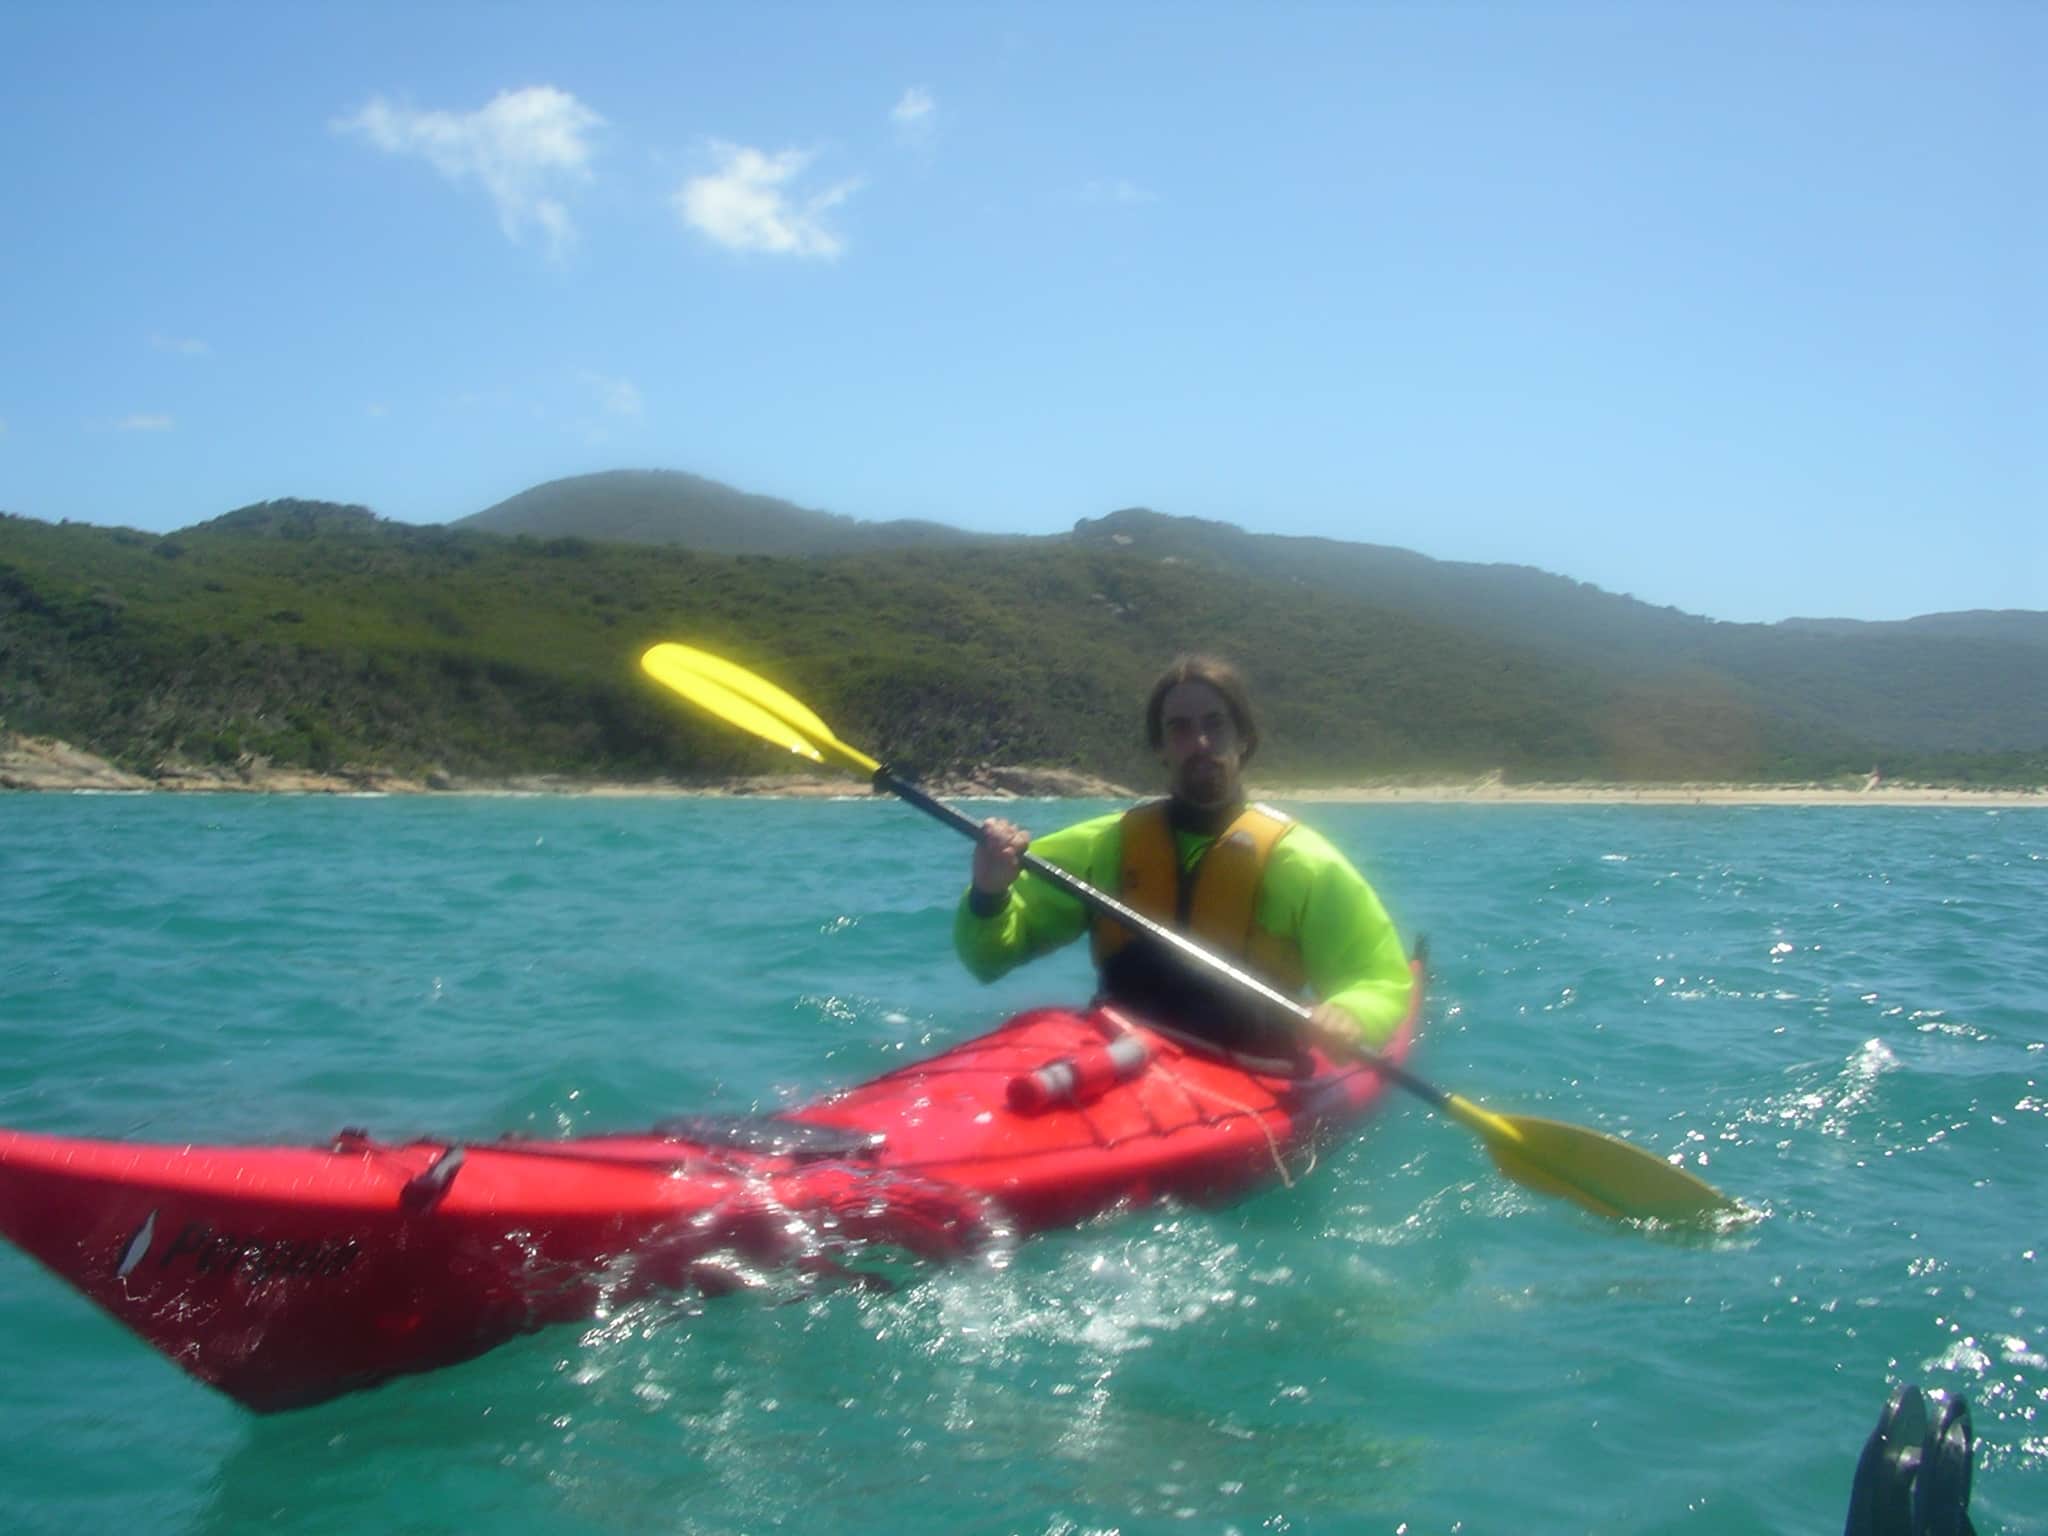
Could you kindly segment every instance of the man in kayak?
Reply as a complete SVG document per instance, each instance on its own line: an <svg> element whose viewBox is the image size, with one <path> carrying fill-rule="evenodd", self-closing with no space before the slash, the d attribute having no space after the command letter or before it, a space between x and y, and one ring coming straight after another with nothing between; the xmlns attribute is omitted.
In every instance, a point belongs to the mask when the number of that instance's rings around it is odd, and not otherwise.
<svg viewBox="0 0 2048 1536"><path fill-rule="evenodd" d="M1241 774L1260 740L1247 690L1235 668L1210 657L1177 660L1156 682L1145 707L1146 737L1167 771L1168 797L1080 823L1038 839L1005 818L986 820L973 857L972 883L956 914L955 945L970 971L986 982L1089 931L1104 996L1152 1018L1255 1054L1292 1047L1293 1024L1262 1016L1187 965L1108 918L1095 918L1071 895L1019 869L1025 849L1190 936L1289 995L1317 998L1305 1033L1329 1052L1385 1044L1407 1011L1412 978L1398 936L1377 895L1343 855L1316 833L1275 810L1245 801Z"/></svg>

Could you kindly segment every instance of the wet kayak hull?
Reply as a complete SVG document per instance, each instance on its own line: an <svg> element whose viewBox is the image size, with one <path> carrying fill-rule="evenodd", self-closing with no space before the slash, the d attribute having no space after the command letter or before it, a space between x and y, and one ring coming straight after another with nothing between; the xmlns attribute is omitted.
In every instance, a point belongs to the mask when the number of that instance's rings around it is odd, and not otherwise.
<svg viewBox="0 0 2048 1536"><path fill-rule="evenodd" d="M1320 1142L1357 1124L1385 1090L1372 1070L1314 1059L1300 1077L1226 1057L1115 1014L1047 1009L1021 1015L981 1038L768 1120L672 1122L647 1133L542 1141L382 1143L352 1131L318 1147L162 1146L0 1131L0 1232L191 1373L260 1412L305 1405L388 1378L465 1360L527 1330L590 1318L654 1291L729 1289L735 1275L791 1266L833 1270L844 1255L875 1243L937 1260L968 1254L1006 1234L1021 1235L1165 1198L1213 1204L1295 1176ZM1087 1102L1026 1111L1010 1103L1011 1082L1122 1037L1143 1045L1142 1068Z"/></svg>

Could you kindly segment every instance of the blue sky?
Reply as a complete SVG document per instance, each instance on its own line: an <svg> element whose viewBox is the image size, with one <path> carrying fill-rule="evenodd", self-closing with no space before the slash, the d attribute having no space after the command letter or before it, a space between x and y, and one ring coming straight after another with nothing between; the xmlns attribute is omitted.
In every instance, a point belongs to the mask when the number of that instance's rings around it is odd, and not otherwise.
<svg viewBox="0 0 2048 1536"><path fill-rule="evenodd" d="M2029 4L1078 6L63 6L23 0L0 13L0 510L167 530L276 495L348 500L414 523L466 515L547 478L617 467L674 467L860 518L927 517L977 529L1047 533L1125 505L1546 569L1727 620L2048 606L2047 8Z"/></svg>

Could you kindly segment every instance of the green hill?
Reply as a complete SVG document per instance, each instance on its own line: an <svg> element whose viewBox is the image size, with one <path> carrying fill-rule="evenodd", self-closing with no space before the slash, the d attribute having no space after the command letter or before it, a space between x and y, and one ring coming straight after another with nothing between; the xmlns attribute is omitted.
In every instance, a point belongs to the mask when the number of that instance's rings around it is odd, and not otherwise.
<svg viewBox="0 0 2048 1536"><path fill-rule="evenodd" d="M1504 771L1515 780L1813 778L1868 769L1872 744L1834 720L1790 717L1742 680L1696 666L1641 676L1519 647L1453 621L1405 612L1307 582L1099 540L1014 541L800 558L716 554L573 537L545 539L389 523L360 508L276 501L168 535L0 517L0 711L9 730L60 736L140 769L166 758L231 761L246 753L319 768L353 764L477 774L559 771L629 777L726 775L774 765L762 749L693 719L639 676L634 659L652 641L678 638L725 653L797 691L853 740L918 771L1017 761L1150 780L1134 707L1158 665L1180 649L1216 649L1244 663L1263 701L1269 746L1259 771L1272 782ZM1885 759L1887 775L2041 783L2048 765L2038 743L2026 753Z"/></svg>
<svg viewBox="0 0 2048 1536"><path fill-rule="evenodd" d="M1944 614L1891 623L1797 620L1771 625L1725 623L1651 605L1527 567L1435 561L1403 550L1322 539L1250 534L1232 526L1132 509L1077 526L1077 542L1180 560L1359 599L1413 617L1435 617L1507 646L1663 687L1687 677L1718 680L1790 726L1862 739L1881 752L1987 752L2032 749L2048 744L2048 613Z"/></svg>
<svg viewBox="0 0 2048 1536"><path fill-rule="evenodd" d="M1665 695L1722 691L1781 726L1780 736L1857 739L1882 756L2030 751L2048 744L2048 614L2025 612L1932 615L1894 623L1801 619L1773 625L1730 624L1652 604L1529 567L1434 560L1405 549L1330 539L1249 533L1233 525L1133 508L1078 522L1071 534L1047 541L1156 561L1175 561L1297 592L1315 591L1469 634L1473 639L1599 674L1620 690L1638 684ZM709 552L820 555L889 548L959 548L974 536L930 523L866 523L802 509L686 475L622 473L551 482L464 524L551 536L624 537Z"/></svg>

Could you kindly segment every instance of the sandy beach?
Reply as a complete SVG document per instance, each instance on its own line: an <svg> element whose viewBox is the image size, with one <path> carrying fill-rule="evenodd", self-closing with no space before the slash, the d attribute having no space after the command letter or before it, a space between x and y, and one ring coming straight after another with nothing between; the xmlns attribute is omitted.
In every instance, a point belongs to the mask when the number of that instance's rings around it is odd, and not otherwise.
<svg viewBox="0 0 2048 1536"><path fill-rule="evenodd" d="M2048 807L2048 787L2016 789L1888 784L1864 788L1803 784L1603 784L1507 785L1485 782L1473 784L1389 785L1257 789L1258 797L1280 802L1554 805L1618 804L1743 806Z"/></svg>

